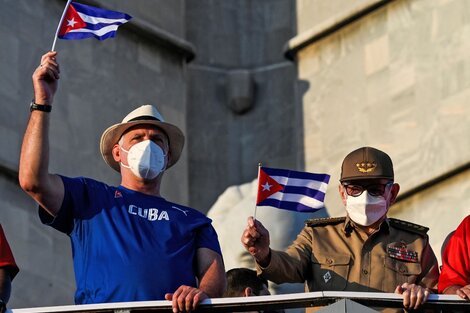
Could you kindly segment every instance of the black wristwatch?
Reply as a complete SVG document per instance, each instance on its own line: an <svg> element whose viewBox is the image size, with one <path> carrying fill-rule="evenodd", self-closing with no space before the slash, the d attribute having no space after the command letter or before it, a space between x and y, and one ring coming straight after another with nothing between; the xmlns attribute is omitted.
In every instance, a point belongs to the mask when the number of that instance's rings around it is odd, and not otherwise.
<svg viewBox="0 0 470 313"><path fill-rule="evenodd" d="M1 298L0 300L0 313L2 313L6 312L6 304Z"/></svg>
<svg viewBox="0 0 470 313"><path fill-rule="evenodd" d="M44 112L51 112L52 106L47 104L36 104L33 100L30 105L30 112L35 111L33 110L38 110Z"/></svg>

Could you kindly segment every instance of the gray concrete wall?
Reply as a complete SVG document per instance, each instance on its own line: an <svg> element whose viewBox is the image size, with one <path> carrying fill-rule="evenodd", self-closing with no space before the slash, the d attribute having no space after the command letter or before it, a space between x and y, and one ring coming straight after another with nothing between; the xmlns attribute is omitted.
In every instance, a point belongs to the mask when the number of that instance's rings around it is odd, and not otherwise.
<svg viewBox="0 0 470 313"><path fill-rule="evenodd" d="M188 109L187 121L188 133L188 148L190 179L190 202L202 211L207 211L227 186L248 182L257 176L257 162L262 162L267 166L295 168L302 163L296 158L302 129L299 125L300 104L295 99L295 84L297 73L294 64L286 60L283 55L283 47L287 40L295 34L294 3L288 0L248 1L187 1L187 39L196 45L197 56L189 66ZM237 89L237 84L230 85L232 74L244 70L251 78L254 90L251 109L243 113L238 113L230 108L230 104L237 92L232 92L230 88Z"/></svg>
<svg viewBox="0 0 470 313"><path fill-rule="evenodd" d="M121 11L137 17L146 21L157 27L178 37L184 38L185 34L185 0L173 0L169 1L165 0L140 0L136 1L110 0L98 0L97 2L103 7L118 10L117 7Z"/></svg>
<svg viewBox="0 0 470 313"><path fill-rule="evenodd" d="M71 176L87 176L113 184L119 184L119 175L106 166L99 153L99 139L103 131L110 125L121 121L128 112L141 104L150 103L158 106L166 120L175 123L185 132L186 100L186 56L176 47L153 40L148 35L142 36L143 31L124 25L119 30L116 38L100 42L94 39L69 41L59 40L56 47L61 68L60 84L51 115L51 171ZM70 246L66 236L41 225L37 217L36 205L19 188L16 179L21 141L29 113L29 105L32 95L31 74L39 62L41 55L51 48L53 38L65 1L41 0L33 1L19 0L0 0L0 70L0 96L3 100L0 104L0 165L0 201L2 208L0 220L6 232L21 271L14 282L10 307L42 306L73 303L74 284ZM147 23L161 32L177 37L182 35L184 27L184 1L154 1L135 0L131 2L117 1L101 1L108 8L134 15L133 23ZM188 185L187 156L186 151L177 165L168 171L164 180L162 194L173 201L188 204Z"/></svg>

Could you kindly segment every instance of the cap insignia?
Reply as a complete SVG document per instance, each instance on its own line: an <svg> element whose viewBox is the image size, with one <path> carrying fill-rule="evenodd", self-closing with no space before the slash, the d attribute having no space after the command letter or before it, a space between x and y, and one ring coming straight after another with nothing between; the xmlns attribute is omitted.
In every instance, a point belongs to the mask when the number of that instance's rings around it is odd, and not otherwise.
<svg viewBox="0 0 470 313"><path fill-rule="evenodd" d="M375 161L369 162L371 161L363 161L360 163L356 163L356 166L359 172L364 173L369 173L374 171L377 166L376 162Z"/></svg>

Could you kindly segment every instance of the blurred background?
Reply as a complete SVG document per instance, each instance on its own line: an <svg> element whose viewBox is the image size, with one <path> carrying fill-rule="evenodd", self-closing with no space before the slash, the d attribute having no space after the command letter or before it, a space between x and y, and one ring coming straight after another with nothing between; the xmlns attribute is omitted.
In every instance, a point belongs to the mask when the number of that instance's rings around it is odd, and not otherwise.
<svg viewBox="0 0 470 313"><path fill-rule="evenodd" d="M247 202L246 216L253 214L254 194L241 192L239 186L248 186L256 178L258 162L266 166L331 174L325 208L314 216L340 216L345 214L337 190L341 163L346 154L360 146L372 146L388 153L394 162L396 180L401 186L401 196L388 215L430 227L430 241L439 261L442 241L470 211L470 1L464 0L255 0L133 0L79 1L79 2L130 14L134 19L119 28L116 38L100 42L94 39L69 41L59 40L56 47L61 68L60 84L51 115L51 171L70 176L85 176L119 185L119 176L104 163L99 153L99 138L106 127L118 122L135 107L148 103L157 105L166 120L179 126L186 135L186 145L180 162L165 174L162 193L168 200L191 206L205 213L215 204L228 208ZM9 308L72 304L75 287L69 238L39 223L36 204L19 188L17 177L19 154L32 96L31 74L38 65L42 54L51 49L55 31L66 0L0 0L0 186L1 222L21 271L14 281ZM243 226L238 231L222 239L238 245ZM295 234L301 229L293 223L289 231ZM311 218L299 213L295 219Z"/></svg>

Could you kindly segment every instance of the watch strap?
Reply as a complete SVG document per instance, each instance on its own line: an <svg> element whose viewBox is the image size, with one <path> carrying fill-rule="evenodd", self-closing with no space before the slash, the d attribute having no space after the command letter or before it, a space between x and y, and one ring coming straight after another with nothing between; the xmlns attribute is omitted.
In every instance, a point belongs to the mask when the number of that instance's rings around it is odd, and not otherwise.
<svg viewBox="0 0 470 313"><path fill-rule="evenodd" d="M36 104L33 100L30 105L30 110L31 112L35 110L41 111L44 112L51 112L52 108L52 106L47 104Z"/></svg>

